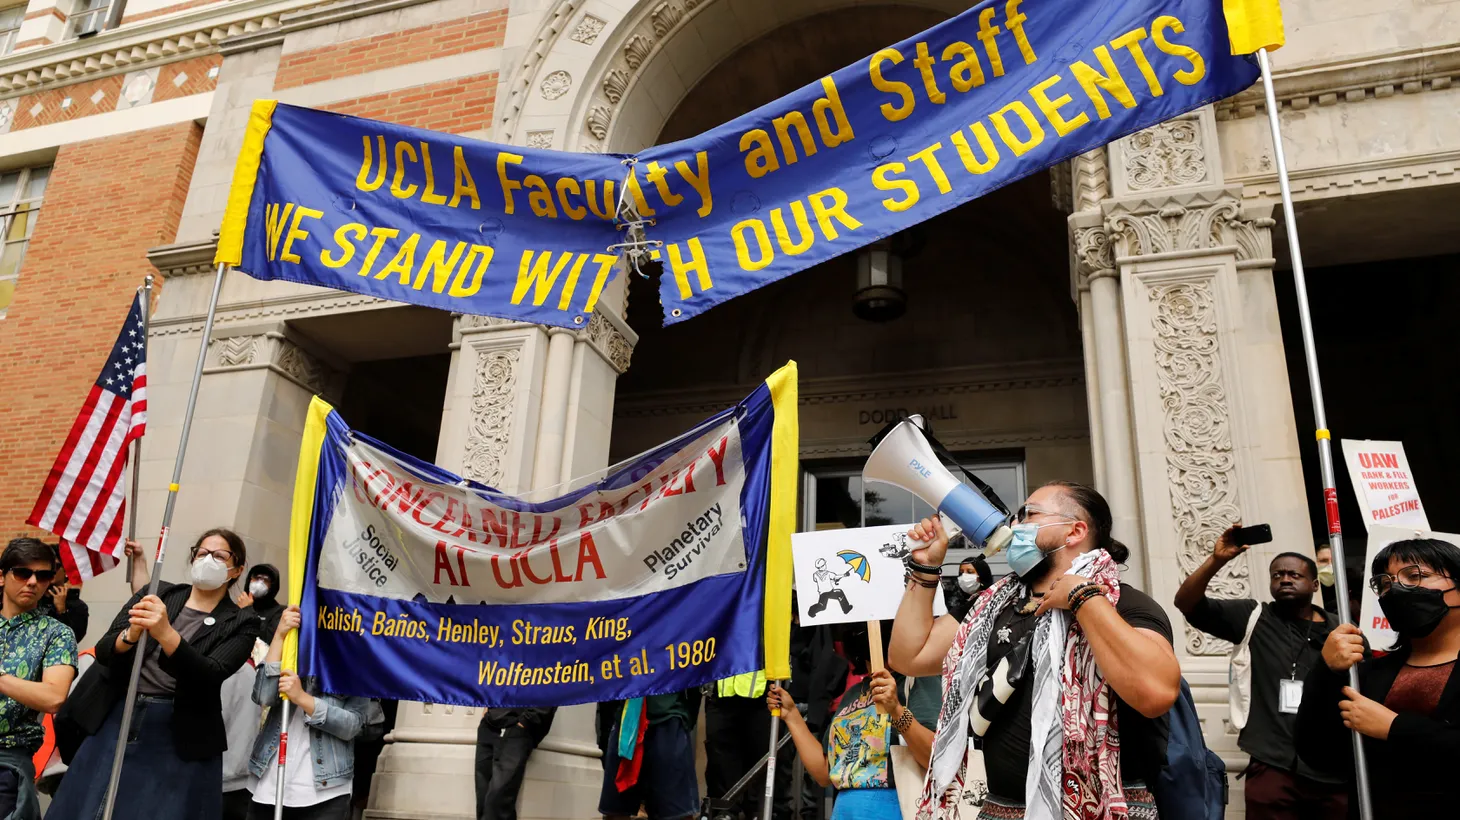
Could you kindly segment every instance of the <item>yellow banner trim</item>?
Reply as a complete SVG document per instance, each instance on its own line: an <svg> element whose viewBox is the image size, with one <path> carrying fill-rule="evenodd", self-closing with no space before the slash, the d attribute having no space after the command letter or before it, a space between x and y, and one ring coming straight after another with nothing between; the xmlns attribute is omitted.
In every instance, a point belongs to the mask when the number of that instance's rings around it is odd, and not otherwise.
<svg viewBox="0 0 1460 820"><path fill-rule="evenodd" d="M771 447L770 496L764 603L764 642L766 676L771 680L784 681L791 677L789 654L791 619L791 598L793 578L791 536L796 529L799 474L798 367L791 360L765 380L771 394L774 416Z"/></svg>
<svg viewBox="0 0 1460 820"><path fill-rule="evenodd" d="M214 264L239 265L252 195L261 161L266 137L272 125L272 116L277 105L277 100L259 99L253 103L240 152L235 167L219 238Z"/></svg>
<svg viewBox="0 0 1460 820"><path fill-rule="evenodd" d="M318 477L319 462L327 430L327 418L334 408L316 395L312 400L308 410L301 443L292 503L288 550L288 570L289 588L287 598L289 606L299 606L302 601L303 586ZM293 630L286 635L281 668L293 671L297 670L298 642L298 630Z"/></svg>
<svg viewBox="0 0 1460 820"><path fill-rule="evenodd" d="M1223 0L1223 8L1228 28L1232 55L1252 54L1262 49L1275 50L1285 45L1285 33L1279 0Z"/></svg>

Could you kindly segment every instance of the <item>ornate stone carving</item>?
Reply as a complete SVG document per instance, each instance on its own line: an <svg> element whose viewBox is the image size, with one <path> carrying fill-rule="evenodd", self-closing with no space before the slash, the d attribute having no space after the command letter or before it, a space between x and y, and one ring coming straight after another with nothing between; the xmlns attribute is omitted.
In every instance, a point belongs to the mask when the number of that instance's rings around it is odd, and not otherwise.
<svg viewBox="0 0 1460 820"><path fill-rule="evenodd" d="M684 5L686 11L690 11L702 4L703 0L685 0Z"/></svg>
<svg viewBox="0 0 1460 820"><path fill-rule="evenodd" d="M631 69L637 70L647 58L653 46L653 40L643 35L635 35L628 40L623 49L624 58Z"/></svg>
<svg viewBox="0 0 1460 820"><path fill-rule="evenodd" d="M463 331L505 326L515 324L515 320L499 317L472 315L468 314L458 317L458 329Z"/></svg>
<svg viewBox="0 0 1460 820"><path fill-rule="evenodd" d="M332 370L313 355L286 339L280 339L275 365L281 371L316 393L321 394L328 392L331 380Z"/></svg>
<svg viewBox="0 0 1460 820"><path fill-rule="evenodd" d="M1077 287L1081 290L1087 289L1091 278L1104 274L1114 273L1115 265L1113 251L1107 231L1102 225L1088 228L1077 228L1074 233L1074 240L1077 281Z"/></svg>
<svg viewBox="0 0 1460 820"><path fill-rule="evenodd" d="M663 2L654 8L651 14L651 20L654 32L660 38L671 32L682 18L684 13L681 9L669 2Z"/></svg>
<svg viewBox="0 0 1460 820"><path fill-rule="evenodd" d="M1128 188L1134 192L1170 187L1189 186L1209 181L1209 177L1199 120L1191 118L1168 121L1128 136L1123 141L1124 171Z"/></svg>
<svg viewBox="0 0 1460 820"><path fill-rule="evenodd" d="M586 45L592 45L606 26L606 21L590 14L585 14L574 29L570 36L570 40Z"/></svg>
<svg viewBox="0 0 1460 820"><path fill-rule="evenodd" d="M1063 213L1067 214L1071 212L1073 207L1072 184L1072 161L1058 163L1050 168L1050 190L1052 206Z"/></svg>
<svg viewBox="0 0 1460 820"><path fill-rule="evenodd" d="M632 346L619 330L601 313L593 313L588 326L583 332L587 340L599 350L614 369L621 374L628 370L632 353Z"/></svg>
<svg viewBox="0 0 1460 820"><path fill-rule="evenodd" d="M1179 539L1177 553L1182 578L1186 577L1206 559L1211 545L1226 527L1241 518L1227 393L1222 378L1218 346L1217 307L1210 282L1186 281L1153 285L1147 292L1151 303L1158 390L1162 404L1167 473L1172 513ZM1250 569L1245 556L1233 562L1214 579L1210 588L1218 598L1243 598L1251 596ZM1228 644L1194 629L1187 632L1188 653L1195 655L1219 655L1228 651Z"/></svg>
<svg viewBox="0 0 1460 820"><path fill-rule="evenodd" d="M216 351L216 365L222 367L232 367L250 364L255 358L262 335L254 336L237 336L225 339L216 340L214 344Z"/></svg>
<svg viewBox="0 0 1460 820"><path fill-rule="evenodd" d="M606 74L601 85L604 95L613 103L617 104L621 100L629 82L629 75L620 69L613 69Z"/></svg>
<svg viewBox="0 0 1460 820"><path fill-rule="evenodd" d="M529 147L548 149L552 149L553 137L554 132L550 130L543 131L534 131L528 132L526 142Z"/></svg>
<svg viewBox="0 0 1460 820"><path fill-rule="evenodd" d="M1221 189L1193 194L1121 202L1111 209L1106 223L1118 257L1146 255L1176 251L1200 250L1231 246L1237 247L1238 261L1266 260L1271 257L1270 229L1274 223L1270 218L1245 219L1236 191Z"/></svg>
<svg viewBox="0 0 1460 820"><path fill-rule="evenodd" d="M1073 185L1074 207L1075 211L1087 211L1099 208L1100 202L1110 196L1106 148L1102 147L1073 158Z"/></svg>
<svg viewBox="0 0 1460 820"><path fill-rule="evenodd" d="M586 126L589 133L599 140L605 139L612 116L611 110L608 106L599 105L591 108L586 119Z"/></svg>
<svg viewBox="0 0 1460 820"><path fill-rule="evenodd" d="M522 354L518 349L484 351L479 354L474 377L463 471L467 477L494 487L501 486L505 478L505 462L512 426L518 363Z"/></svg>
<svg viewBox="0 0 1460 820"><path fill-rule="evenodd" d="M540 85L540 93L546 100L555 100L561 98L570 88L572 84L572 77L567 71L558 70L547 75Z"/></svg>

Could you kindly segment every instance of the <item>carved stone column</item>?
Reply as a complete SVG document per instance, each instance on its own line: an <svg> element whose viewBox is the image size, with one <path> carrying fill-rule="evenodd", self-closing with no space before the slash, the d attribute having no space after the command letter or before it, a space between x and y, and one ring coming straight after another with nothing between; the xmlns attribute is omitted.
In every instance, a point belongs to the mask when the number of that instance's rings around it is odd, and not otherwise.
<svg viewBox="0 0 1460 820"><path fill-rule="evenodd" d="M1270 206L1245 204L1240 188L1224 186L1212 114L1208 108L1125 138L1110 146L1113 197L1101 203L1104 226L1082 222L1091 268L1109 264L1120 287L1136 459L1151 594L1170 612L1185 675L1192 684L1210 745L1236 766L1243 761L1226 721L1227 645L1187 627L1171 603L1178 585L1207 557L1218 534L1233 521L1272 523L1276 542L1254 549L1230 564L1211 586L1213 596L1266 598L1265 567L1277 551L1311 549L1295 426L1272 279Z"/></svg>
<svg viewBox="0 0 1460 820"><path fill-rule="evenodd" d="M459 316L457 322L437 463L464 476L511 493L549 486L606 466L615 380L627 367L635 337L625 324L601 307L584 330L567 331L478 316ZM473 772L479 709L403 702L373 783L367 818L470 818L475 816ZM594 730L594 706L559 708L551 732L530 759L520 796L519 815L523 820L596 817L602 770Z"/></svg>
<svg viewBox="0 0 1460 820"><path fill-rule="evenodd" d="M1148 588L1133 445L1126 370L1125 334L1122 327L1121 295L1099 204L1109 193L1106 149L1098 149L1074 159L1072 195L1077 211L1067 218L1073 246L1072 272L1084 346L1093 461L1097 486L1111 504L1113 515L1113 535L1129 546L1131 554L1124 577L1137 587Z"/></svg>

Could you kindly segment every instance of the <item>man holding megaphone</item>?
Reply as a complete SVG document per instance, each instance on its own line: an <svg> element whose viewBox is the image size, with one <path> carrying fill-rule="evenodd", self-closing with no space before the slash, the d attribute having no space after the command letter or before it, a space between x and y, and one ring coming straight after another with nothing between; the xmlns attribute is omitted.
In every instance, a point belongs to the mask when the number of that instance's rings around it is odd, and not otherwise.
<svg viewBox="0 0 1460 820"><path fill-rule="evenodd" d="M1037 489L1017 512L1007 558L1013 572L980 594L961 623L946 615L934 622L932 604L949 539L937 517L915 524L908 537L928 543L908 559L909 578L889 647L888 666L906 675L944 674L944 701L918 816L942 820L974 820L964 805L964 784L981 798L980 817L1055 820L1063 816L1062 805L1080 805L1082 817L1156 818L1152 787L1166 758L1167 713L1180 693L1180 668L1172 648L1172 627L1162 608L1146 594L1120 582L1118 565L1129 551L1111 536L1111 509L1097 491L1083 485L1057 481Z"/></svg>

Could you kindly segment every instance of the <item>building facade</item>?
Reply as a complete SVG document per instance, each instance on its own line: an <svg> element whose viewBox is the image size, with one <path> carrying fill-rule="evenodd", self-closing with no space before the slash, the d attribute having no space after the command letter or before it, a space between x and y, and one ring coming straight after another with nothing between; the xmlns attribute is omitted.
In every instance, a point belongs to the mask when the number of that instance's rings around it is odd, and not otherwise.
<svg viewBox="0 0 1460 820"><path fill-rule="evenodd" d="M578 151L625 152L695 134L967 8L950 0L336 0L134 0L118 10L104 0L33 0L0 9L0 204L6 234L0 270L0 527L17 534L137 285L148 272L159 276L149 355L150 425L142 450L139 532L157 532L199 344L209 346L167 566L179 573L190 538L212 525L230 525L247 539L252 560L284 565L289 503L305 407L316 392L331 400L354 426L466 476L509 491L550 486L657 444L736 400L788 358L800 362L805 528L910 520L918 503L858 483L869 437L891 418L923 412L945 444L1014 503L1030 488L1057 477L1094 482L1113 503L1116 536L1133 548L1128 577L1168 607L1210 742L1238 772L1243 762L1225 718L1226 647L1184 625L1169 601L1229 521L1270 522L1279 539L1233 563L1214 585L1217 595L1265 597L1267 559L1278 550L1311 548L1314 526L1306 378L1300 372L1275 170L1260 88L1132 136L949 212L899 237L901 317L871 322L856 315L858 258L846 256L721 306L692 323L661 329L654 283L619 275L588 327L578 332L447 313L232 274L225 280L213 338L202 340L217 229L251 102L261 97L509 143ZM1460 183L1460 0L1288 0L1288 46L1275 55L1277 91L1308 263L1320 288L1326 267L1423 258L1430 272L1458 279ZM373 785L369 818L471 817L475 710L404 703ZM591 706L563 709L528 772L524 818L592 818L601 776ZM118 576L86 585L93 609L109 613L126 598ZM1442 282L1429 301L1458 295Z"/></svg>

